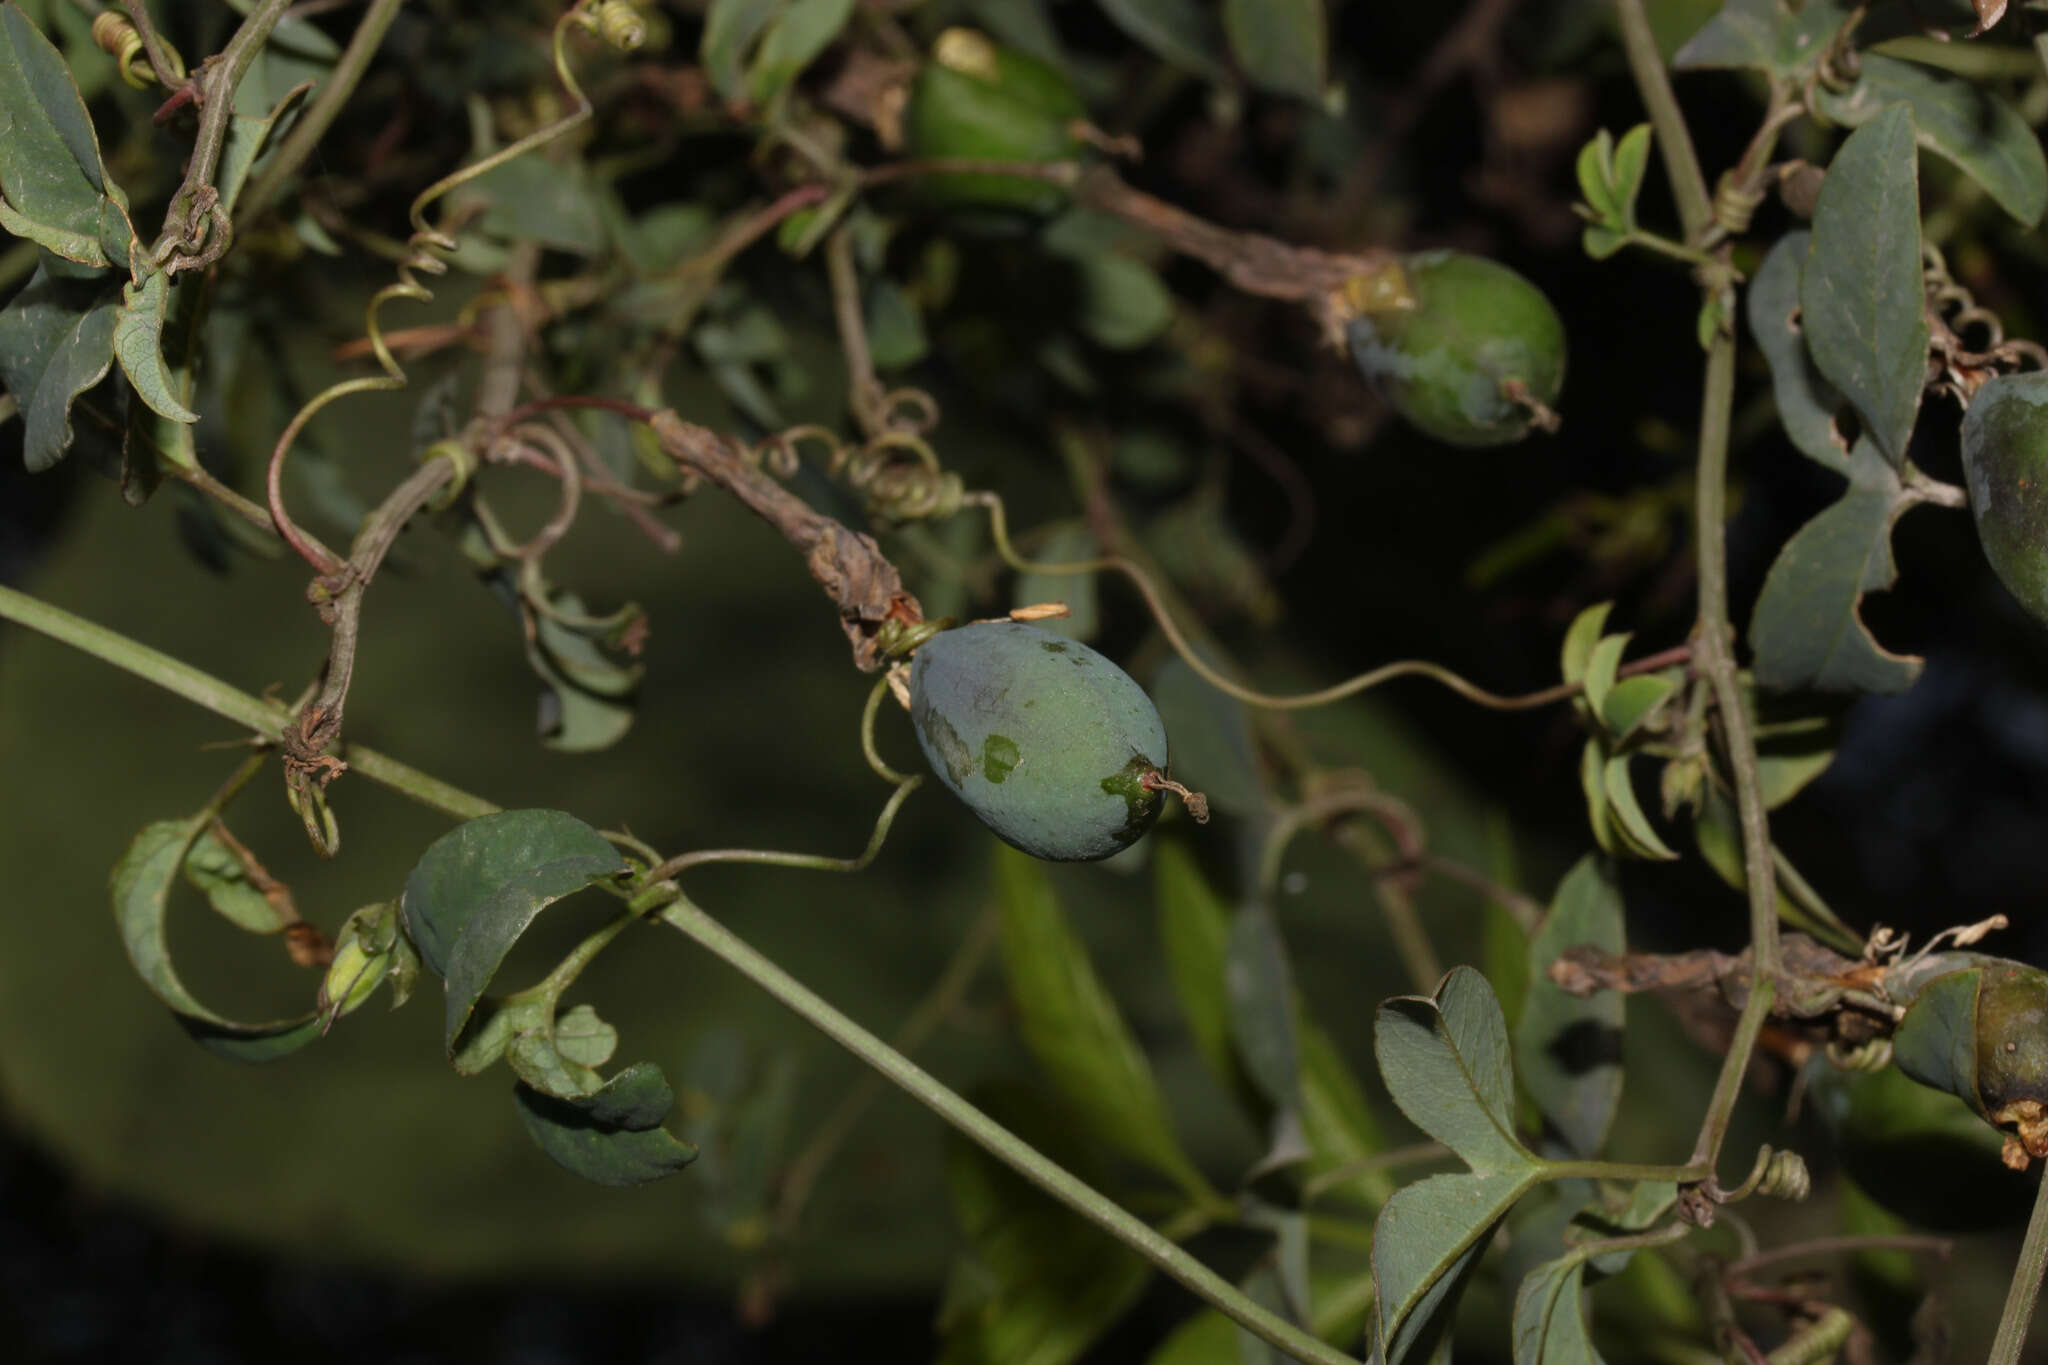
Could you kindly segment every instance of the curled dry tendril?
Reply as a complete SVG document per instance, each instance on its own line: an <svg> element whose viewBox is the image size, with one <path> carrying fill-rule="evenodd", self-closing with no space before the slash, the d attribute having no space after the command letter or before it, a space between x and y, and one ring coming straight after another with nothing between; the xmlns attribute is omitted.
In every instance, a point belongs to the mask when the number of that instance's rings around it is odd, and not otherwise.
<svg viewBox="0 0 2048 1365"><path fill-rule="evenodd" d="M554 68L573 106L563 117L426 187L409 209L413 231L397 269L398 280L377 292L366 307L364 332L382 374L338 382L310 399L286 426L275 445L268 465L266 489L269 511L280 536L321 575L332 576L344 567L333 555L304 534L284 509L281 484L285 458L305 426L330 403L352 394L402 389L408 381L381 328L380 313L387 302L399 298L426 303L433 295L419 277L443 275L458 241L443 227L427 223L426 209L455 189L524 154L555 141L591 117L592 107L569 67L564 46L571 25L595 31L607 41L628 51L644 39L644 31L622 22L615 10L618 0L577 0L555 24L552 47Z"/></svg>

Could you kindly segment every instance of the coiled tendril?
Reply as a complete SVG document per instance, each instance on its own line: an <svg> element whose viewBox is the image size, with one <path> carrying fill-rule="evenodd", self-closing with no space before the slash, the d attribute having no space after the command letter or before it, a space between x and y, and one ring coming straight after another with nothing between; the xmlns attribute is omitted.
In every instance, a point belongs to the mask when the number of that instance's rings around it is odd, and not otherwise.
<svg viewBox="0 0 2048 1365"><path fill-rule="evenodd" d="M959 475L945 470L925 435L939 423L938 403L923 390L908 388L889 392L879 401L888 418L876 435L858 444L845 442L830 428L816 424L801 425L770 435L746 451L748 462L780 479L789 480L800 470L802 446L809 444L821 446L827 475L866 496L865 511L879 519L897 523L952 516L964 506L965 490Z"/></svg>
<svg viewBox="0 0 2048 1365"><path fill-rule="evenodd" d="M285 457L307 423L328 404L353 393L399 390L408 382L381 329L380 312L393 298L427 302L433 295L418 277L444 275L458 241L447 231L426 221L425 210L453 190L526 153L555 141L591 116L591 105L569 68L564 45L571 24L591 31L625 51L645 40L644 24L628 24L619 12L633 10L624 0L577 0L557 22L552 36L554 70L574 105L568 114L430 185L416 197L409 212L414 230L397 270L398 280L375 293L365 309L365 333L382 374L338 382L311 398L290 421L274 446L267 473L267 505L280 536L323 575L335 575L343 566L299 530L284 507L280 483Z"/></svg>

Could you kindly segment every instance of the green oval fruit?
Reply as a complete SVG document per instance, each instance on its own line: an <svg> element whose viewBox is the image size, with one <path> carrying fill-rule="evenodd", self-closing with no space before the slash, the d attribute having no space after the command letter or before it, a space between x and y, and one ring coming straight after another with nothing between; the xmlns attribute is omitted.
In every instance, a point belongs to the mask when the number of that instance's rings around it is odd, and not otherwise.
<svg viewBox="0 0 2048 1365"><path fill-rule="evenodd" d="M1032 57L997 46L973 29L955 28L943 32L912 88L904 119L905 149L913 159L964 158L1012 162L1050 162L1071 159L1081 150L1071 126L1085 115L1085 105L1056 70ZM1061 186L1012 176L960 174L923 177L919 183L924 195L937 202L1044 214L1056 211L1068 198Z"/></svg>
<svg viewBox="0 0 2048 1365"><path fill-rule="evenodd" d="M1146 693L1121 668L1085 644L1026 624L994 621L944 631L918 646L910 672L911 718L922 750L941 781L1005 842L1042 859L1075 861L1105 858L1127 847L1148 830L1159 814L1162 796L1145 781L1164 773L1168 743L1162 721Z"/></svg>
<svg viewBox="0 0 2048 1365"><path fill-rule="evenodd" d="M1543 293L1516 272L1491 260L1441 249L1407 256L1400 262L1406 288L1372 290L1376 296L1347 328L1352 357L1361 372L1408 422L1449 444L1475 448L1521 440L1534 424L1550 425L1565 373L1566 345L1563 324Z"/></svg>
<svg viewBox="0 0 2048 1365"><path fill-rule="evenodd" d="M1984 384L1971 401L1961 427L1961 455L1980 542L1996 575L2023 607L2036 618L2048 623L2048 371L1997 376Z"/></svg>
<svg viewBox="0 0 2048 1365"><path fill-rule="evenodd" d="M2007 1134L2007 1163L2023 1169L2027 1158L2048 1158L2048 972L2018 963L2000 961L1936 977L1920 989L1893 1034L1893 1057L1898 1069L1921 1084L1959 1096L1983 1119Z"/></svg>

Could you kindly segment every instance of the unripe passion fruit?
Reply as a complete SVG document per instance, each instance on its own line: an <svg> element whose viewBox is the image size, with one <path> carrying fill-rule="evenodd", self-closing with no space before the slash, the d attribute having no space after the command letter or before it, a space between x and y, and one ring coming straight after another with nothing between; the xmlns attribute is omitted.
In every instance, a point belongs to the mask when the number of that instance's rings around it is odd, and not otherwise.
<svg viewBox="0 0 2048 1365"><path fill-rule="evenodd" d="M904 120L906 151L915 159L964 158L1011 162L1052 162L1073 158L1081 147L1071 127L1086 114L1084 105L1057 70L1029 56L999 47L973 29L955 28L943 32L913 86ZM1056 211L1068 198L1065 188L1042 181L1000 175L960 174L922 177L919 186L928 199L940 202L1043 214Z"/></svg>
<svg viewBox="0 0 2048 1365"><path fill-rule="evenodd" d="M2024 1170L2028 1159L2048 1158L2048 973L2024 964L2000 961L1938 976L1921 988L1893 1034L1893 1057L1900 1071L1922 1084L1959 1096L1981 1117L2006 1134L2006 1164Z"/></svg>
<svg viewBox="0 0 2048 1365"><path fill-rule="evenodd" d="M1509 443L1524 438L1532 425L1549 425L1565 374L1566 346L1563 324L1542 292L1516 272L1491 260L1441 249L1407 256L1400 262L1405 288L1374 288L1346 333L1355 364L1394 409L1419 429L1452 445L1475 447Z"/></svg>
<svg viewBox="0 0 2048 1365"><path fill-rule="evenodd" d="M912 722L922 750L939 779L1003 840L1039 858L1064 861L1098 860L1126 848L1149 829L1158 816L1163 796L1150 783L1163 775L1167 758L1167 734L1156 709L1139 685L1114 663L1085 644L1025 624L995 621L943 631L917 648L910 675Z"/></svg>
<svg viewBox="0 0 2048 1365"><path fill-rule="evenodd" d="M1970 403L1961 430L1961 454L1978 534L1987 558L1999 579L2030 614L2048 623L2048 371L1997 376L1984 384Z"/></svg>

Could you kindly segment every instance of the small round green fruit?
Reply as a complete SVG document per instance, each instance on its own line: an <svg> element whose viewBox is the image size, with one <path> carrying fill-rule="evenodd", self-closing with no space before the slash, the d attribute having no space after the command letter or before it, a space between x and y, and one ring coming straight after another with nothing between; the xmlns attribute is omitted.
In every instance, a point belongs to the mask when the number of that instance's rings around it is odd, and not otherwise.
<svg viewBox="0 0 2048 1365"><path fill-rule="evenodd" d="M1961 456L1980 542L1997 577L2031 615L2048 623L2048 371L1997 376L1984 384L1970 402L1961 430Z"/></svg>
<svg viewBox="0 0 2048 1365"><path fill-rule="evenodd" d="M1395 284L1380 279L1357 300L1362 312L1348 324L1347 337L1355 364L1392 407L1414 426L1448 444L1478 448L1522 440L1533 426L1555 427L1554 411L1566 370L1566 342L1562 322L1543 293L1518 273L1489 259L1440 249L1403 257Z"/></svg>
<svg viewBox="0 0 2048 1365"><path fill-rule="evenodd" d="M942 33L912 87L904 118L905 150L914 159L958 158L1010 162L1052 162L1072 159L1082 148L1072 126L1086 115L1085 105L1055 69L1025 54L1000 47L975 30L955 27ZM932 202L1045 215L1057 211L1068 199L1062 186L1022 177L981 174L948 174L921 177L920 190Z"/></svg>
<svg viewBox="0 0 2048 1365"><path fill-rule="evenodd" d="M1156 822L1163 799L1157 785L1169 756L1164 725L1144 689L1108 658L1080 642L1022 623L993 621L943 631L918 647L910 670L911 718L921 748L939 779L997 835L1028 854L1054 861L1084 861L1107 857L1131 845Z"/></svg>

